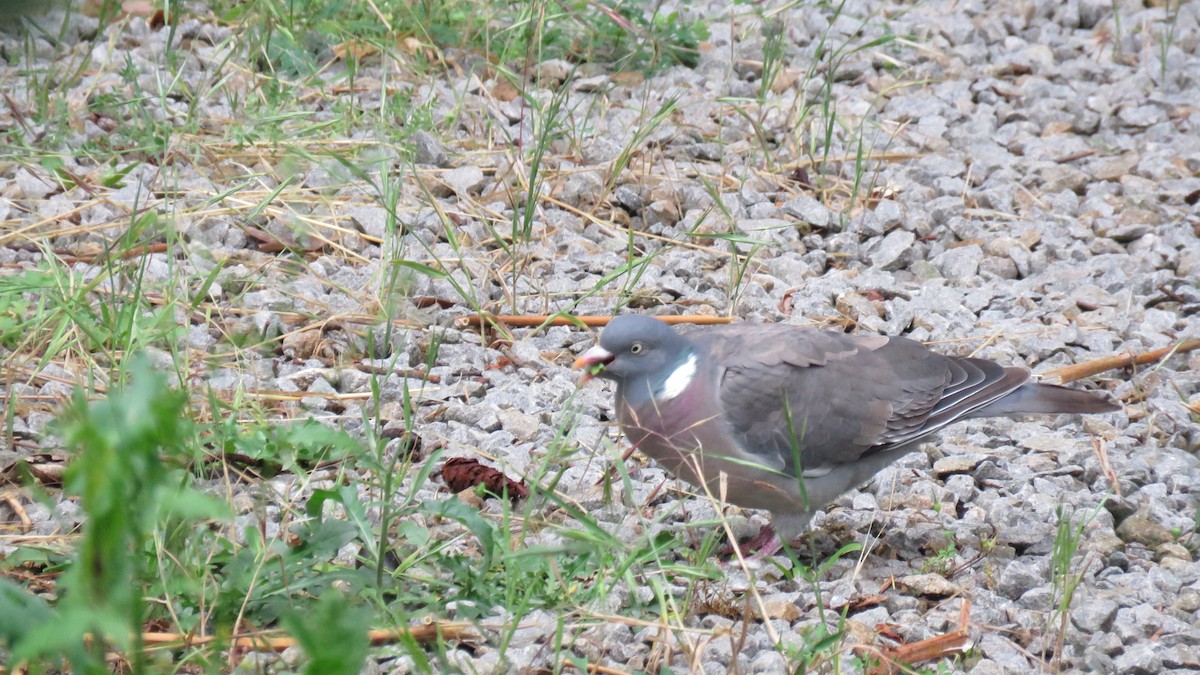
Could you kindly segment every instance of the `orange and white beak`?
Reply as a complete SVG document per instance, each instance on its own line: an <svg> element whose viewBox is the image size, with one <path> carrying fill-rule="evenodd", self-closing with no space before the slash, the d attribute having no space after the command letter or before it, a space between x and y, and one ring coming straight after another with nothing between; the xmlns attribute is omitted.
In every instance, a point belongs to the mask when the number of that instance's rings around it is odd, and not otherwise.
<svg viewBox="0 0 1200 675"><path fill-rule="evenodd" d="M573 368L578 369L582 368L585 370L584 375L580 382L581 385L587 383L601 372L606 364L610 363L616 356L598 345L597 345L592 347L580 355L573 364Z"/></svg>

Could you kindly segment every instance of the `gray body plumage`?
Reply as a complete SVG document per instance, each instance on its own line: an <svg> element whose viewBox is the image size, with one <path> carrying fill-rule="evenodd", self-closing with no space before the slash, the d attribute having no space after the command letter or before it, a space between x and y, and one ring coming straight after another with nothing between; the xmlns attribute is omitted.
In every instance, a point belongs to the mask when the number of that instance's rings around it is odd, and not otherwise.
<svg viewBox="0 0 1200 675"><path fill-rule="evenodd" d="M602 334L598 346L580 358L580 362L606 364L598 376L617 381L616 409L622 428L637 448L676 475L732 503L774 512L776 530L787 539L805 530L812 513L914 449L921 440L953 422L966 418L1018 414L1108 412L1119 407L1092 393L1030 382L1030 371L980 359L945 356L906 338L849 335L780 324L694 327L679 333L652 317L631 315L615 318Z"/></svg>

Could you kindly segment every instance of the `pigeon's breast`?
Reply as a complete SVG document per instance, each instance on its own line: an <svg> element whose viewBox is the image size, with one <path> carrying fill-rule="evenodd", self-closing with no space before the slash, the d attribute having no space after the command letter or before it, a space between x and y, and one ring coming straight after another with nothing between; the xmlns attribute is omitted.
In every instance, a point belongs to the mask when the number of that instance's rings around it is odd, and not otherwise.
<svg viewBox="0 0 1200 675"><path fill-rule="evenodd" d="M652 401L636 406L621 405L619 417L624 432L638 449L674 475L694 485L707 485L712 494L719 497L723 491L726 500L739 505L756 508L778 507L781 502L792 501L796 482L794 478L787 479L777 472L783 467L765 465L763 457L753 455L737 445L719 403L709 387L690 387L677 396L666 401ZM722 473L725 481L722 489Z"/></svg>
<svg viewBox="0 0 1200 675"><path fill-rule="evenodd" d="M666 400L652 399L639 405L622 405L619 414L622 428L641 451L665 465L677 460L680 454L692 454L699 446L711 447L727 437L722 412L714 398L702 387L693 386Z"/></svg>

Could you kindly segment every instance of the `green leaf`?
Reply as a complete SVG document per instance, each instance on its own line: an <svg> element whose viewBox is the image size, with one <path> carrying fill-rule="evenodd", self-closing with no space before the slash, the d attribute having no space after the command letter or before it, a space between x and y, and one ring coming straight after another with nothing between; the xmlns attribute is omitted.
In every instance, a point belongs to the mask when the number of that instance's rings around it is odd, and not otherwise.
<svg viewBox="0 0 1200 675"><path fill-rule="evenodd" d="M165 491L159 498L159 517L172 517L188 520L229 520L233 515L230 505L225 502L190 489Z"/></svg>
<svg viewBox="0 0 1200 675"><path fill-rule="evenodd" d="M332 589L325 592L315 604L302 612L292 610L285 613L283 617L284 626L291 635L296 638L309 660L303 671L307 675L357 675L365 661L368 651L368 636L370 613L367 609L355 606L341 593Z"/></svg>
<svg viewBox="0 0 1200 675"><path fill-rule="evenodd" d="M403 260L395 260L393 264L419 272L435 279L444 279L448 277L448 274L431 266L413 261Z"/></svg>
<svg viewBox="0 0 1200 675"><path fill-rule="evenodd" d="M409 520L405 520L398 523L396 527L398 534L414 547L421 549L428 545L431 535L429 529Z"/></svg>
<svg viewBox="0 0 1200 675"><path fill-rule="evenodd" d="M443 500L424 504L422 510L429 514L457 521L469 529L479 540L484 557L481 566L485 570L491 567L491 561L495 551L496 539L494 526L490 524L480 515L478 511L455 497Z"/></svg>
<svg viewBox="0 0 1200 675"><path fill-rule="evenodd" d="M311 530L301 545L293 549L289 557L294 560L307 558L326 559L334 557L342 547L355 540L357 532L355 526L347 521L335 519L329 519L322 521Z"/></svg>
<svg viewBox="0 0 1200 675"><path fill-rule="evenodd" d="M33 629L54 619L55 613L44 600L5 578L0 577L0 643L18 647L22 639Z"/></svg>

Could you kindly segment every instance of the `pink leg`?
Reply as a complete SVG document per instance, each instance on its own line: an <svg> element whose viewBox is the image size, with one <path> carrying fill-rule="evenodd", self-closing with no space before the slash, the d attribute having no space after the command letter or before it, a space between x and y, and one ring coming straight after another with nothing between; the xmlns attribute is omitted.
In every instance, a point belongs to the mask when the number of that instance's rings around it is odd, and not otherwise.
<svg viewBox="0 0 1200 675"><path fill-rule="evenodd" d="M770 557L778 553L782 548L782 542L772 525L768 524L763 526L758 534L751 540L741 547L744 554L747 551L757 551L751 556L755 558L765 558Z"/></svg>
<svg viewBox="0 0 1200 675"><path fill-rule="evenodd" d="M782 543L771 525L767 524L762 527L757 535L744 544L732 543L722 548L719 552L724 555L733 555L733 546L737 546L743 556L753 559L767 558L776 554L782 549Z"/></svg>

